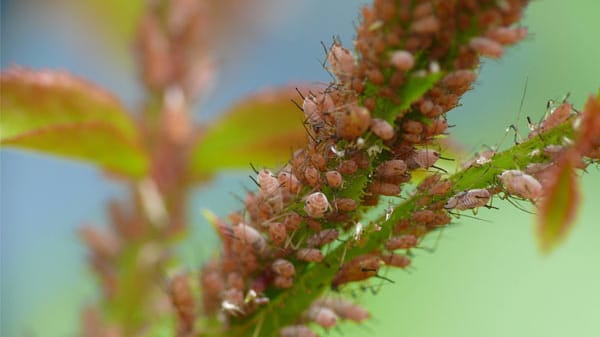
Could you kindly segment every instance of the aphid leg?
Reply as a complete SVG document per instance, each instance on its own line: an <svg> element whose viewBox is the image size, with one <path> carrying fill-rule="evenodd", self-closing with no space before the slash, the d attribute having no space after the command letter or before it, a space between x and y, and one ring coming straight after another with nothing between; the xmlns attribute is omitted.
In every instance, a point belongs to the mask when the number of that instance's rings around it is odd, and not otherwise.
<svg viewBox="0 0 600 337"><path fill-rule="evenodd" d="M433 165L429 166L440 171L445 172L443 173L448 173L448 171L440 167Z"/></svg>
<svg viewBox="0 0 600 337"><path fill-rule="evenodd" d="M255 174L259 174L259 170L251 163L249 163L250 166Z"/></svg>
<svg viewBox="0 0 600 337"><path fill-rule="evenodd" d="M249 175L249 177L257 186L258 187L260 188L260 184L258 182L253 176Z"/></svg>

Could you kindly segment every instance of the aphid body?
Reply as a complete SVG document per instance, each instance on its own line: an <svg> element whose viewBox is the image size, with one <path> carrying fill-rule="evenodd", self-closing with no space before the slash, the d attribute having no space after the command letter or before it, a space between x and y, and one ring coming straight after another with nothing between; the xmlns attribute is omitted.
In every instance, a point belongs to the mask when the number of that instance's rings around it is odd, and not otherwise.
<svg viewBox="0 0 600 337"><path fill-rule="evenodd" d="M488 190L484 189L473 189L469 190L460 192L449 199L444 208L449 209L455 209L459 210L474 209L479 207L486 206L490 199L491 195Z"/></svg>
<svg viewBox="0 0 600 337"><path fill-rule="evenodd" d="M306 197L304 209L309 217L315 218L319 218L323 217L326 212L330 209L330 205L327 198L325 194L321 192L314 192Z"/></svg>
<svg viewBox="0 0 600 337"><path fill-rule="evenodd" d="M540 182L533 177L519 170L506 170L498 177L503 183L508 192L530 200L535 200L539 198L543 195L543 188Z"/></svg>

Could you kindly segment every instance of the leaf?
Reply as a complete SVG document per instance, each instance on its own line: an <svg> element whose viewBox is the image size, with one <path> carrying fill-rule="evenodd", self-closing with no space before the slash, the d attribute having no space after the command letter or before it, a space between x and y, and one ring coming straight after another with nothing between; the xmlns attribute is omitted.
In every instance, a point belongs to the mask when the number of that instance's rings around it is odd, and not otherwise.
<svg viewBox="0 0 600 337"><path fill-rule="evenodd" d="M270 166L279 165L289 159L292 151L306 143L306 132L303 126L304 114L289 100L299 95L290 88L284 88L263 92L245 99L234 106L204 132L194 145L192 163L192 174L197 177L210 174L222 169L248 169L250 162L260 166Z"/></svg>
<svg viewBox="0 0 600 337"><path fill-rule="evenodd" d="M0 82L2 86L1 98L2 120L0 124L0 145L29 149L91 162L112 171L134 177L139 177L145 174L148 167L148 158L140 147L138 133L132 121L119 101L107 92L83 80L63 72L53 71L34 71L22 68L13 68L1 74Z"/></svg>
<svg viewBox="0 0 600 337"><path fill-rule="evenodd" d="M566 233L573 223L579 199L579 192L573 162L567 152L560 160L556 166L552 168L548 175L549 179L548 183L545 187L545 196L542 200L539 208L538 223L538 237L542 251L548 252L557 246L557 245L566 235Z"/></svg>

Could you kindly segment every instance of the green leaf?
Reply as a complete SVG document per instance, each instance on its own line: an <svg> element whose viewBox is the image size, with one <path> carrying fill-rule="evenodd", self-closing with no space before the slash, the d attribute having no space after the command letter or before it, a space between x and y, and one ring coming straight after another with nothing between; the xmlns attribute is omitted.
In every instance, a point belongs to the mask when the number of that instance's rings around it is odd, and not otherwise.
<svg viewBox="0 0 600 337"><path fill-rule="evenodd" d="M2 119L0 125L0 145L5 146L17 147L90 162L112 171L134 177L143 176L148 168L148 159L140 146L137 129L118 100L108 93L93 85L66 73L54 71L36 71L20 68L14 68L2 73L0 81L2 86L1 99Z"/></svg>
<svg viewBox="0 0 600 337"><path fill-rule="evenodd" d="M545 188L545 196L540 205L540 210L538 218L538 237L542 251L548 252L555 247L565 237L567 231L573 223L579 199L579 195L578 186L572 161L564 155L562 160L548 173L549 181Z"/></svg>
<svg viewBox="0 0 600 337"><path fill-rule="evenodd" d="M271 166L280 165L290 158L292 151L306 143L306 132L303 126L304 114L290 100L299 95L289 88L284 88L260 93L256 95L245 99L232 108L206 130L198 139L193 149L192 170L193 175L197 177L208 175L223 169L248 169L250 162L261 166Z"/></svg>

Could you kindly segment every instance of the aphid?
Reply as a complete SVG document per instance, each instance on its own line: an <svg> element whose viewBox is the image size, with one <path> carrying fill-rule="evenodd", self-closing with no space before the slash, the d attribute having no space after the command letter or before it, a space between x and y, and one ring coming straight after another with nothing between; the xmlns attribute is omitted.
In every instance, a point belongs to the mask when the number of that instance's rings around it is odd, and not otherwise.
<svg viewBox="0 0 600 337"><path fill-rule="evenodd" d="M332 46L329 52L327 57L331 67L331 70L340 81L346 81L352 74L354 70L355 65L355 61L354 57L351 52L347 49L342 47L339 43L335 42Z"/></svg>
<svg viewBox="0 0 600 337"><path fill-rule="evenodd" d="M287 237L287 232L285 224L278 222L274 222L269 224L269 231L268 229L269 236L274 244L279 246L281 245L286 241Z"/></svg>
<svg viewBox="0 0 600 337"><path fill-rule="evenodd" d="M503 52L503 48L501 44L491 39L483 37L475 37L470 40L469 45L470 47L481 55L487 57L494 58L498 58L502 56Z"/></svg>
<svg viewBox="0 0 600 337"><path fill-rule="evenodd" d="M191 332L193 329L195 318L195 303L191 287L189 283L188 275L181 274L174 277L171 281L169 287L171 301L177 313L178 317L179 331L182 333Z"/></svg>
<svg viewBox="0 0 600 337"><path fill-rule="evenodd" d="M202 290L207 292L202 297L202 302L205 313L214 313L220 307L220 301L219 294L224 290L224 283L215 260L205 265L202 269L200 280Z"/></svg>
<svg viewBox="0 0 600 337"><path fill-rule="evenodd" d="M339 234L338 229L325 229L315 234L307 239L306 244L309 247L320 247L326 244L330 243L334 241L338 238Z"/></svg>
<svg viewBox="0 0 600 337"><path fill-rule="evenodd" d="M448 180L444 180L439 182L429 189L429 193L432 195L443 195L450 191L452 187L452 183Z"/></svg>
<svg viewBox="0 0 600 337"><path fill-rule="evenodd" d="M276 276L273 282L274 282L274 286L278 288L289 288L293 286L293 279L294 278L281 275L277 275L279 276Z"/></svg>
<svg viewBox="0 0 600 337"><path fill-rule="evenodd" d="M325 158L322 154L315 152L314 152L310 154L310 161L315 167L321 171L325 171L327 168L327 162Z"/></svg>
<svg viewBox="0 0 600 337"><path fill-rule="evenodd" d="M335 208L339 211L345 212L349 212L354 210L358 207L356 201L350 198L336 198L334 201Z"/></svg>
<svg viewBox="0 0 600 337"><path fill-rule="evenodd" d="M350 175L354 174L358 170L358 166L356 162L352 160L343 160L338 167L338 172L345 175Z"/></svg>
<svg viewBox="0 0 600 337"><path fill-rule="evenodd" d="M278 175L277 179L279 183L279 184L283 189L292 194L298 194L302 186L300 182L293 173L284 171L282 170Z"/></svg>
<svg viewBox="0 0 600 337"><path fill-rule="evenodd" d="M379 195L392 196L396 196L400 194L401 190L400 186L396 184L387 183L379 181L373 181L369 184L368 189L368 191L373 194Z"/></svg>
<svg viewBox="0 0 600 337"><path fill-rule="evenodd" d="M389 160L379 165L375 171L375 175L379 177L392 177L404 175L406 173L407 167L406 163L403 160L397 159L393 160Z"/></svg>
<svg viewBox="0 0 600 337"><path fill-rule="evenodd" d="M413 235L408 234L400 236L394 237L387 240L385 244L385 248L390 251L401 249L408 249L416 247L418 243L418 238Z"/></svg>
<svg viewBox="0 0 600 337"><path fill-rule="evenodd" d="M234 238L239 239L234 243L240 243L244 246L249 245L254 250L264 256L268 254L269 248L265 239L256 229L243 223L239 223L239 224L231 227L233 234Z"/></svg>
<svg viewBox="0 0 600 337"><path fill-rule="evenodd" d="M308 326L302 325L295 325L291 326L287 326L281 329L280 332L280 337L317 337L319 336L307 327Z"/></svg>
<svg viewBox="0 0 600 337"><path fill-rule="evenodd" d="M426 169L434 166L437 161L440 157L440 153L434 150L430 149L420 149L422 150L417 150L408 158L407 163L409 168L421 168Z"/></svg>
<svg viewBox="0 0 600 337"><path fill-rule="evenodd" d="M394 66L401 71L407 71L413 68L415 61L413 56L410 52L403 50L399 50L393 52L390 57L390 63Z"/></svg>
<svg viewBox="0 0 600 337"><path fill-rule="evenodd" d="M343 180L342 175L337 171L333 170L325 173L325 177L328 185L333 188L339 188L342 186Z"/></svg>
<svg viewBox="0 0 600 337"><path fill-rule="evenodd" d="M337 316L334 311L326 307L316 306L312 305L309 309L306 314L307 318L326 329L335 326L337 323Z"/></svg>
<svg viewBox="0 0 600 337"><path fill-rule="evenodd" d="M315 218L319 218L323 217L326 212L330 209L330 205L327 198L325 194L321 192L314 192L306 197L304 209L309 217Z"/></svg>
<svg viewBox="0 0 600 337"><path fill-rule="evenodd" d="M320 183L320 174L318 170L313 166L312 165L308 165L305 170L304 172L304 176L309 185L313 187L317 187Z"/></svg>
<svg viewBox="0 0 600 337"><path fill-rule="evenodd" d="M447 120L444 118L438 118L432 120L430 125L427 126L425 132L425 137L429 138L438 135L442 134L447 130L449 126Z"/></svg>
<svg viewBox="0 0 600 337"><path fill-rule="evenodd" d="M431 222L434 218L434 212L430 210L420 210L412 213L411 218L414 222L422 224L427 224Z"/></svg>
<svg viewBox="0 0 600 337"><path fill-rule="evenodd" d="M375 254L368 254L364 255L361 255L342 265L332 282L332 288L337 289L340 285L352 282L364 280L377 275L381 265L381 260L379 256Z"/></svg>
<svg viewBox="0 0 600 337"><path fill-rule="evenodd" d="M434 15L430 15L419 19L413 22L410 28L413 32L422 34L427 33L434 33L438 31L440 27L439 21Z"/></svg>
<svg viewBox="0 0 600 337"><path fill-rule="evenodd" d="M354 140L362 135L370 127L371 118L369 110L364 107L353 105L336 115L336 131L338 136L347 140Z"/></svg>
<svg viewBox="0 0 600 337"><path fill-rule="evenodd" d="M301 248L303 249L299 249L296 253L296 257L300 260L308 262L320 262L322 261L324 257L322 253L319 249L311 248Z"/></svg>
<svg viewBox="0 0 600 337"><path fill-rule="evenodd" d="M505 170L499 177L510 194L514 194L527 199L535 200L543 196L543 188L539 181L537 181L534 177L519 170Z"/></svg>
<svg viewBox="0 0 600 337"><path fill-rule="evenodd" d="M488 190L484 189L473 189L460 192L449 199L444 208L447 209L455 209L459 210L474 209L479 207L486 206L489 201L491 196Z"/></svg>
<svg viewBox="0 0 600 337"><path fill-rule="evenodd" d="M417 190L420 192L426 192L430 190L436 183L438 183L441 178L441 175L437 173L430 175L421 181L421 183L417 186Z"/></svg>
<svg viewBox="0 0 600 337"><path fill-rule="evenodd" d="M382 119L376 118L371 119L371 124L370 128L373 133L380 138L385 141L390 140L395 136L395 132L393 126L386 121Z"/></svg>
<svg viewBox="0 0 600 337"><path fill-rule="evenodd" d="M257 181L259 185L260 190L262 194L267 196L271 196L275 195L278 191L279 187L279 183L277 178L275 178L269 170L263 169L258 174Z"/></svg>
<svg viewBox="0 0 600 337"><path fill-rule="evenodd" d="M302 220L302 218L298 213L292 212L290 214L286 215L283 222L287 230L291 232L296 230L299 229L300 224Z"/></svg>
<svg viewBox="0 0 600 337"><path fill-rule="evenodd" d="M499 43L506 45L514 44L522 40L526 37L528 33L527 28L523 27L514 27L510 28L506 27L500 27L490 30L486 33L487 37L494 40Z"/></svg>
<svg viewBox="0 0 600 337"><path fill-rule="evenodd" d="M407 268L411 263L411 262L410 258L404 255L395 254L391 253L385 253L381 255L382 262L383 261L386 265L401 268Z"/></svg>
<svg viewBox="0 0 600 337"><path fill-rule="evenodd" d="M467 88L477 79L477 74L471 70L462 69L451 72L442 79L442 84L446 86L446 87L450 87L454 89L463 88Z"/></svg>
<svg viewBox="0 0 600 337"><path fill-rule="evenodd" d="M335 110L335 105L330 95L326 94L319 94L315 95L311 94L304 97L302 109L309 122L314 125L323 123L323 119L322 117L325 112L329 112Z"/></svg>
<svg viewBox="0 0 600 337"><path fill-rule="evenodd" d="M551 111L549 116L543 120L538 128L538 132L541 133L554 128L563 123L570 117L573 110L572 105L564 100L560 105Z"/></svg>
<svg viewBox="0 0 600 337"><path fill-rule="evenodd" d="M320 299L315 302L316 305L329 308L334 311L337 316L341 318L353 321L359 323L371 317L367 310L360 306L340 298L326 298L324 299Z"/></svg>
<svg viewBox="0 0 600 337"><path fill-rule="evenodd" d="M274 261L271 266L272 270L279 275L286 277L291 277L295 275L295 269L294 265L290 262L284 259L281 259L281 258Z"/></svg>

